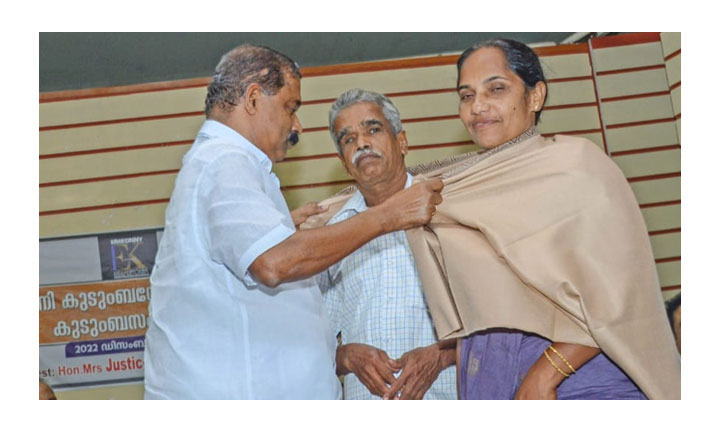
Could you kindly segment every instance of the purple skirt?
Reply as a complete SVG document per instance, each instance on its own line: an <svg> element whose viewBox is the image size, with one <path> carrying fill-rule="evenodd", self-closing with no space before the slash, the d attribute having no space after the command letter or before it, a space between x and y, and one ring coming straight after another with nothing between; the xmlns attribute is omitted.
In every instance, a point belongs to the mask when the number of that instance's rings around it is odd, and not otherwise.
<svg viewBox="0 0 720 432"><path fill-rule="evenodd" d="M461 357L459 368L460 399L512 399L529 369L552 342L537 335L506 329L495 329L476 333L462 340ZM627 375L602 352L561 383L557 390L558 399L648 399Z"/></svg>

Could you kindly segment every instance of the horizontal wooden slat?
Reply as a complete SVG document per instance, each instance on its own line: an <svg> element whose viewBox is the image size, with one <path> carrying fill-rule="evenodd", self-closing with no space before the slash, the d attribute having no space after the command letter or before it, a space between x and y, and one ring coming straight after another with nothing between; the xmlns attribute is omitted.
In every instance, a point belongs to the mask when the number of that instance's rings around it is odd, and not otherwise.
<svg viewBox="0 0 720 432"><path fill-rule="evenodd" d="M680 163L680 149L634 154L613 157L613 161L619 166L627 178L640 177L661 174L679 172L681 168Z"/></svg>
<svg viewBox="0 0 720 432"><path fill-rule="evenodd" d="M414 95L406 96L397 96L391 97L392 102L396 105L401 117L401 121L433 117L439 117L451 115L458 116L458 97L455 91L445 91L447 92ZM328 115L333 102L327 102L320 104L304 105L298 112L299 119L304 129L328 128Z"/></svg>
<svg viewBox="0 0 720 432"><path fill-rule="evenodd" d="M656 264L657 269L661 287L666 287L673 286L681 284L681 261L677 261L665 262Z"/></svg>
<svg viewBox="0 0 720 432"><path fill-rule="evenodd" d="M655 259L661 259L673 257L677 257L681 255L681 235L680 231L675 233L670 233L650 236L650 239Z"/></svg>
<svg viewBox="0 0 720 432"><path fill-rule="evenodd" d="M198 130L205 119L201 114L197 116L143 121L77 128L46 131L40 132L40 146L39 154L41 155L113 148L129 147L147 144L194 140Z"/></svg>
<svg viewBox="0 0 720 432"><path fill-rule="evenodd" d="M592 53L593 57L593 66L596 72L613 71L641 67L652 66L665 63L661 44L658 42L649 43L594 49Z"/></svg>
<svg viewBox="0 0 720 432"><path fill-rule="evenodd" d="M540 62L547 80L576 77L583 77L592 75L592 69L590 65L589 57L587 53L575 54L552 56L541 56Z"/></svg>
<svg viewBox="0 0 720 432"><path fill-rule="evenodd" d="M608 129L605 134L610 152L616 152L665 146L677 144L679 143L674 121L667 121L669 122L655 123L619 128Z"/></svg>
<svg viewBox="0 0 720 432"><path fill-rule="evenodd" d="M204 111L206 88L196 88L171 90L160 92L142 93L118 96L111 96L100 98L84 99L47 103L39 104L40 118L40 127L44 127L71 124L78 124L119 119L146 117L191 112Z"/></svg>
<svg viewBox="0 0 720 432"><path fill-rule="evenodd" d="M675 204L673 205L650 207L641 209L648 231L657 231L677 228L681 227L681 204Z"/></svg>
<svg viewBox="0 0 720 432"><path fill-rule="evenodd" d="M547 99L545 106L546 108L556 106L582 104L592 102L596 102L594 85L591 79L586 80L550 83L548 84Z"/></svg>
<svg viewBox="0 0 720 432"><path fill-rule="evenodd" d="M108 181L85 183L53 187L39 188L40 212L87 207L129 202L145 201L169 198L173 190L176 174L163 174Z"/></svg>
<svg viewBox="0 0 720 432"><path fill-rule="evenodd" d="M167 203L122 207L74 213L55 214L39 217L39 238L43 238L104 233L111 232L163 227L165 211Z"/></svg>
<svg viewBox="0 0 720 432"><path fill-rule="evenodd" d="M614 125L640 122L663 119L674 118L670 95L658 95L660 96L646 97L606 102L601 103L604 123L609 126Z"/></svg>
<svg viewBox="0 0 720 432"><path fill-rule="evenodd" d="M668 202L676 201L681 199L681 177L666 178L636 182L631 182L630 185L640 205L655 203Z"/></svg>
<svg viewBox="0 0 720 432"><path fill-rule="evenodd" d="M601 127L597 108L593 106L588 107L572 108L543 111L538 128L542 134L552 134L571 131L582 131L598 129Z"/></svg>
<svg viewBox="0 0 720 432"><path fill-rule="evenodd" d="M456 84L456 75L455 66L450 65L424 68L392 70L362 73L352 73L341 75L314 77L303 79L301 87L302 99L309 101L319 99L334 99L346 90L353 88L361 88L382 93L390 93L420 91L431 89L441 89L454 88Z"/></svg>
<svg viewBox="0 0 720 432"><path fill-rule="evenodd" d="M652 69L626 73L597 76L597 85L599 97L602 99L622 96L637 95L665 91L669 88L666 74L664 68Z"/></svg>
<svg viewBox="0 0 720 432"><path fill-rule="evenodd" d="M39 180L41 184L46 183L73 180L151 172L177 169L180 167L182 158L191 145L185 145L107 153L102 153L63 158L44 159L39 161Z"/></svg>

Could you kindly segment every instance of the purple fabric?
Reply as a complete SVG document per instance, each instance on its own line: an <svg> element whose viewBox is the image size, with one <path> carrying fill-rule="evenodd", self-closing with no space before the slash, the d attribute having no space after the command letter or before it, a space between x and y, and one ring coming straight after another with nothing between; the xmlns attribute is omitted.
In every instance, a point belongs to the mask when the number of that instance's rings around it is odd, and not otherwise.
<svg viewBox="0 0 720 432"><path fill-rule="evenodd" d="M495 329L476 333L462 340L461 362L459 366L460 380L460 399L513 399L514 395L529 369L552 342L537 335L506 329ZM557 390L558 399L646 399L646 397L628 376L604 354L600 353L568 378L563 381Z"/></svg>

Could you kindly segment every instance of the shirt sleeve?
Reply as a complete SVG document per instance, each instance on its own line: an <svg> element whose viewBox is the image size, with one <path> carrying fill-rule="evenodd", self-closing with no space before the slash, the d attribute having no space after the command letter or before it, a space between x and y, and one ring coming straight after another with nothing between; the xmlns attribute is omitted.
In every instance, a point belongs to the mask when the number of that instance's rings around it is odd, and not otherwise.
<svg viewBox="0 0 720 432"><path fill-rule="evenodd" d="M203 174L198 201L198 214L205 219L208 247L211 259L228 267L234 274L248 285L257 285L247 270L258 256L288 238L294 231L287 208L281 210L265 191L264 173L258 165L253 163L248 155L238 152L229 152L217 158L209 164Z"/></svg>

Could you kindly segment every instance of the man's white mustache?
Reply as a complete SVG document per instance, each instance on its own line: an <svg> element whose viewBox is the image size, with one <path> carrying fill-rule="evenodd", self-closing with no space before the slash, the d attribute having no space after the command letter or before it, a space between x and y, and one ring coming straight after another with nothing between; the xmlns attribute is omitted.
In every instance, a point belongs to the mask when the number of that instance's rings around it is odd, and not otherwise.
<svg viewBox="0 0 720 432"><path fill-rule="evenodd" d="M379 157L380 157L384 156L379 152L375 150L368 147L360 149L353 155L351 162L352 164L356 166L356 163L359 158L366 155L371 155Z"/></svg>

